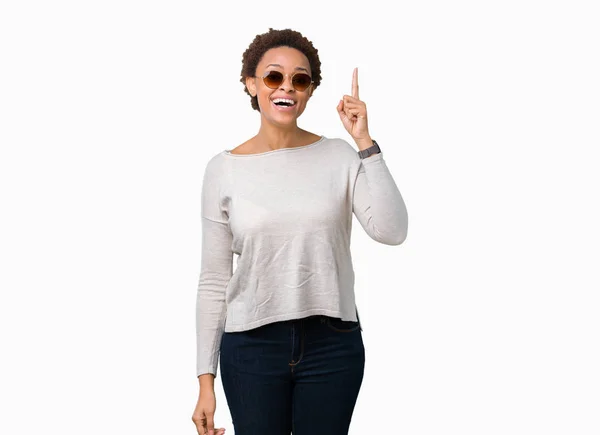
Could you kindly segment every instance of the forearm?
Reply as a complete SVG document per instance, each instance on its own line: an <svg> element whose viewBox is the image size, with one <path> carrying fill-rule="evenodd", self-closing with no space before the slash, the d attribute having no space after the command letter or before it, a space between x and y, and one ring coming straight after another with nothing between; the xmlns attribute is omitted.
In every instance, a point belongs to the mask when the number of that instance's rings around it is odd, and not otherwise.
<svg viewBox="0 0 600 435"><path fill-rule="evenodd" d="M390 245L397 245L402 243L407 236L408 216L405 203L392 175L381 153L377 153L361 160L358 174L355 182L353 198L353 210L362 226L372 239ZM362 149L368 148L367 144L361 141L356 144Z"/></svg>

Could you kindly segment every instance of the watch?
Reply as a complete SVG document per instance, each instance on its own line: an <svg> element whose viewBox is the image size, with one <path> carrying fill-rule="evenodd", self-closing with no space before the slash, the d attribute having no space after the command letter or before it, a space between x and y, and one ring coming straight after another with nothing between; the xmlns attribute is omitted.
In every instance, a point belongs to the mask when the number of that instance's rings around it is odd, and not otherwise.
<svg viewBox="0 0 600 435"><path fill-rule="evenodd" d="M360 151L358 153L361 159L367 158L368 157L374 154L380 153L381 151L376 141L372 139L373 143L374 144L370 147Z"/></svg>

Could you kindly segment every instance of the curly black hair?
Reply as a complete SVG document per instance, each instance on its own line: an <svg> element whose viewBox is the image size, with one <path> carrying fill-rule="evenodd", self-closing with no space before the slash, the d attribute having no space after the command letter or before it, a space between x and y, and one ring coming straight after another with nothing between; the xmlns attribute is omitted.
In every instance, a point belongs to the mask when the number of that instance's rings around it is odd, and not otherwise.
<svg viewBox="0 0 600 435"><path fill-rule="evenodd" d="M260 111L257 97L251 95L246 86L246 78L255 76L256 72L257 66L265 52L273 48L283 46L294 48L302 52L307 58L309 62L312 74L313 84L313 92L319 85L321 81L321 63L318 55L318 51L313 45L312 41L310 41L299 32L291 29L275 30L269 27L269 31L263 34L257 35L243 54L243 62L240 81L244 84L244 89L247 94L251 96L251 104L253 109Z"/></svg>

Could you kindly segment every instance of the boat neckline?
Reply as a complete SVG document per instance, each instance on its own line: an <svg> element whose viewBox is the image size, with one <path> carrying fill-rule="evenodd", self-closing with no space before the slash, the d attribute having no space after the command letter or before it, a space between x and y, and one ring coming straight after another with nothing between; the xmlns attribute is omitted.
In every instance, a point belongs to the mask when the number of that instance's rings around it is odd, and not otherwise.
<svg viewBox="0 0 600 435"><path fill-rule="evenodd" d="M231 153L231 150L226 150L222 151L222 154L231 157L239 158L238 157L244 158L247 157L257 157L290 151L297 151L309 148L317 145L325 140L327 136L321 135L320 139L315 142L305 145L293 147L286 147L259 153L243 154L235 154Z"/></svg>

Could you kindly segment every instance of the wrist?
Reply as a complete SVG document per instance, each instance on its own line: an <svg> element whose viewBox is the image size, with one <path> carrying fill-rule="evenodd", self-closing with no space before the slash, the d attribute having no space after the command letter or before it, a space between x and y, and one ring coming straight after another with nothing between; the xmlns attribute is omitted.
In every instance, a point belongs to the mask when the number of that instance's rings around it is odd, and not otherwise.
<svg viewBox="0 0 600 435"><path fill-rule="evenodd" d="M373 146L373 141L371 137L367 136L366 138L362 138L358 140L355 140L357 146L359 150L360 151L361 151L370 147Z"/></svg>
<svg viewBox="0 0 600 435"><path fill-rule="evenodd" d="M198 376L199 382L201 388L214 388L214 382L215 376L211 373L207 373Z"/></svg>
<svg viewBox="0 0 600 435"><path fill-rule="evenodd" d="M361 142L359 149L358 154L361 159L369 158L370 156L375 155L381 153L381 150L379 146L376 141L371 138L372 144L371 142L370 146L365 146L365 144Z"/></svg>

